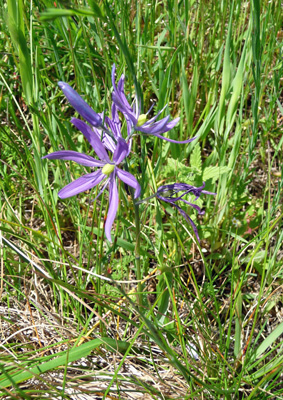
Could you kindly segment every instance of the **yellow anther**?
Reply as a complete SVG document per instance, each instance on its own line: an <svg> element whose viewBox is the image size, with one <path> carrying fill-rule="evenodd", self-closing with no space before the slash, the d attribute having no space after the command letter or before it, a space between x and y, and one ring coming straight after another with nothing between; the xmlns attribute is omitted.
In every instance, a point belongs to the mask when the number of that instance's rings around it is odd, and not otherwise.
<svg viewBox="0 0 283 400"><path fill-rule="evenodd" d="M138 119L137 125L135 126L139 126L138 127L143 125L147 120L147 115L145 114L141 114Z"/></svg>
<svg viewBox="0 0 283 400"><path fill-rule="evenodd" d="M110 175L113 171L115 167L115 165L113 164L105 164L102 169L102 173L106 175Z"/></svg>

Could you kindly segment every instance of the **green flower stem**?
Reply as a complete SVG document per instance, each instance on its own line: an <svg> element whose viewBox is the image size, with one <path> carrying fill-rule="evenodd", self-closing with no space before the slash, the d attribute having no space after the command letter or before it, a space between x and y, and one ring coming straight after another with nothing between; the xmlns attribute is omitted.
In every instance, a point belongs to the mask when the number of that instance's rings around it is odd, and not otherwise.
<svg viewBox="0 0 283 400"><path fill-rule="evenodd" d="M136 237L135 255L136 271L136 276L138 281L138 294L137 298L140 311L141 311L142 305L142 292L141 275L140 254L140 223L139 208L139 204L134 200L135 217ZM134 197L133 192L132 193L132 197Z"/></svg>
<svg viewBox="0 0 283 400"><path fill-rule="evenodd" d="M136 277L139 282L138 281L138 285L137 292L138 290L137 301L140 313L142 310L142 289L141 278L142 280L141 273L140 252L140 225L139 204L140 204L134 197L134 192L133 188L129 188L133 202L134 206L135 218L136 240L135 251L135 257L136 273ZM129 172L129 168L126 159L125 162L125 170Z"/></svg>
<svg viewBox="0 0 283 400"><path fill-rule="evenodd" d="M101 229L100 224L100 223L102 216L103 209L102 207L104 203L104 198L105 192L103 192L102 195L101 199L101 203L98 222L99 221L98 239L96 249L96 271L98 275L102 275L102 258L103 252L104 236L105 218L104 220L103 229ZM100 296L101 296L103 290L103 286L101 284L101 280L98 276L96 282L96 291L99 297ZM102 305L98 305L98 313L102 318L103 312ZM100 323L100 334L105 334L104 325ZM95 203L96 205L96 201L95 199Z"/></svg>

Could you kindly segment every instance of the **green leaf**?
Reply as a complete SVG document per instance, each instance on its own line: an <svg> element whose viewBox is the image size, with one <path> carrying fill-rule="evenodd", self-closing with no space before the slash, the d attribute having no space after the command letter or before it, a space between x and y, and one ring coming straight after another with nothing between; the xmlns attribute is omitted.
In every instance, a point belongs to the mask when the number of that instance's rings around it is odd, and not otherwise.
<svg viewBox="0 0 283 400"><path fill-rule="evenodd" d="M160 276L159 281L157 287L157 291L158 293L162 293L158 302L158 312L157 317L161 325L162 323L163 325L168 310L170 297L170 293L167 289L167 287L165 277L165 273L169 282L171 286L173 281L173 276L172 272L166 272Z"/></svg>
<svg viewBox="0 0 283 400"><path fill-rule="evenodd" d="M219 166L221 167L214 166L212 167L208 167L204 169L203 176L203 181L205 181L212 178L213 182L215 182L221 175L226 173L230 171L230 168L225 166Z"/></svg>
<svg viewBox="0 0 283 400"><path fill-rule="evenodd" d="M273 345L273 344L278 338L280 336L283 334L283 322L281 322L271 333L260 345L255 351L255 352L253 355L253 359L256 359L260 357L269 347Z"/></svg>
<svg viewBox="0 0 283 400"><path fill-rule="evenodd" d="M162 177L166 178L166 177L170 178L175 181L176 180L188 183L192 182L192 178L193 176L192 172L192 168L187 166L181 162L172 158L168 158L167 161L167 165L164 166L162 172Z"/></svg>
<svg viewBox="0 0 283 400"><path fill-rule="evenodd" d="M185 71L184 65L182 65L182 73L181 78L183 94L184 106L185 111L186 115L187 121L189 121L189 116L190 98L189 88L188 86L187 77Z"/></svg>
<svg viewBox="0 0 283 400"><path fill-rule="evenodd" d="M182 72L181 79L183 92L184 106L185 111L188 125L189 133L189 135L191 135L193 130L193 121L194 111L196 103L197 94L199 79L198 69L196 65L194 67L193 72L193 76L190 90L189 87L187 77L185 71L184 65L182 65Z"/></svg>
<svg viewBox="0 0 283 400"><path fill-rule="evenodd" d="M201 151L199 143L197 143L194 148L191 154L190 159L190 163L191 167L201 172Z"/></svg>
<svg viewBox="0 0 283 400"><path fill-rule="evenodd" d="M103 339L96 339L89 342L83 344L70 350L65 351L63 355L54 359L38 365L30 369L26 366L24 370L17 372L6 379L2 379L0 382L0 387L4 388L9 386L14 383L18 383L32 378L33 376L38 375L51 370L58 367L67 365L68 363L76 361L80 359L89 355L92 350L98 346L103 343Z"/></svg>
<svg viewBox="0 0 283 400"><path fill-rule="evenodd" d="M121 247L126 250L130 252L133 252L135 248L135 244L124 239L118 238L117 239L117 246ZM97 235L99 234L99 232L98 228L95 227L91 228L87 226L87 227L83 228L87 230L87 231L91 231L92 228L93 233ZM141 255L145 256L148 254L147 251L148 250L142 249L140 251Z"/></svg>
<svg viewBox="0 0 283 400"><path fill-rule="evenodd" d="M30 104L32 101L33 85L33 78L32 73L30 53L25 36L25 31L23 9L23 4L22 0L15 1L13 0L8 0L8 25L12 40L16 51L19 57L20 72L22 83L23 89L25 96L27 104Z"/></svg>
<svg viewBox="0 0 283 400"><path fill-rule="evenodd" d="M90 16L104 18L104 14L102 10L96 4L96 7L92 7L92 9L87 8L71 9L47 8L45 12L41 13L40 17L41 21L50 21L60 17L82 16Z"/></svg>
<svg viewBox="0 0 283 400"><path fill-rule="evenodd" d="M223 129L224 124L225 112L225 101L230 85L231 68L230 53L232 39L231 35L232 31L233 16L234 2L232 2L232 10L230 14L230 17L228 26L228 30L226 38L224 54L223 66L222 79L222 86L220 96L218 111L216 121L216 132L221 134Z"/></svg>
<svg viewBox="0 0 283 400"><path fill-rule="evenodd" d="M88 0L88 2L95 16L102 18L105 18L104 8L103 7L103 3L100 4L102 5L98 5L96 1L92 0Z"/></svg>
<svg viewBox="0 0 283 400"><path fill-rule="evenodd" d="M252 376L253 379L257 379L268 374L273 370L279 368L283 369L282 368L283 356L280 356L279 358L273 359L261 368L259 369L257 368L255 372L251 375L249 375L250 378ZM248 369L251 370L251 368Z"/></svg>
<svg viewBox="0 0 283 400"><path fill-rule="evenodd" d="M237 114L237 107L239 98L243 89L244 76L244 72L250 62L247 61L247 47L249 42L249 38L251 31L251 27L249 27L245 44L242 53L239 65L238 66L237 72L233 80L232 85L232 93L231 97L227 111L226 118L227 124L226 136L227 138L229 133L233 123Z"/></svg>
<svg viewBox="0 0 283 400"><path fill-rule="evenodd" d="M105 344L107 349L111 351L117 351L123 353L127 350L130 344L126 342L112 339L113 338L104 337L99 339L95 339L73 348L64 352L61 352L59 357L40 364L30 369L26 367L5 379L0 380L0 387L3 388L10 386L15 383L19 383L46 372L59 367L65 366L72 362L74 362L84 357L87 357L93 349L97 348L100 344Z"/></svg>

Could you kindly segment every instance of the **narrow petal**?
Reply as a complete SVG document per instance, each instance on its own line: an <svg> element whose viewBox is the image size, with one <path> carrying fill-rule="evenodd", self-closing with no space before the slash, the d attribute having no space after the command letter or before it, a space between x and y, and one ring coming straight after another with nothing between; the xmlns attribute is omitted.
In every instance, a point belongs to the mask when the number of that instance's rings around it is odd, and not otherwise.
<svg viewBox="0 0 283 400"><path fill-rule="evenodd" d="M135 126L137 123L137 119L135 115L133 110L129 104L124 94L125 93L120 93L113 91L112 94L112 99L115 104L120 111L124 114L124 116L131 120L131 121Z"/></svg>
<svg viewBox="0 0 283 400"><path fill-rule="evenodd" d="M111 111L112 117L112 119L107 117L105 117L105 120L111 124L112 129L111 129L114 134L115 137L117 137L121 136L121 124L118 113L117 107L113 101L112 103Z"/></svg>
<svg viewBox="0 0 283 400"><path fill-rule="evenodd" d="M166 117L157 122L153 123L155 124L150 124L146 123L140 126L141 127L136 127L136 130L140 130L143 132L152 134L157 133L161 133L166 132L166 130L170 116L166 116Z"/></svg>
<svg viewBox="0 0 283 400"><path fill-rule="evenodd" d="M124 113L125 117L131 120L131 121L134 125L137 123L137 119L134 112L132 108L128 102L124 93L124 75L122 75L118 83L118 87L116 86L115 81L115 75L116 69L115 64L113 64L111 76L113 88L112 97L113 101L119 110L123 113Z"/></svg>
<svg viewBox="0 0 283 400"><path fill-rule="evenodd" d="M118 193L117 186L115 180L115 173L112 173L110 177L109 188L109 205L107 217L105 225L105 234L107 238L110 242L112 242L111 235L111 229L116 216L117 211L118 207L118 201L119 201L118 197Z"/></svg>
<svg viewBox="0 0 283 400"><path fill-rule="evenodd" d="M171 130L174 126L175 128L175 126L180 120L180 118L178 117L174 119L167 124L168 131L169 130Z"/></svg>
<svg viewBox="0 0 283 400"><path fill-rule="evenodd" d="M179 200L189 205L195 209L198 213L198 214L202 215L206 212L204 210L200 210L202 209L197 205L186 200L183 199Z"/></svg>
<svg viewBox="0 0 283 400"><path fill-rule="evenodd" d="M109 162L110 161L107 153L105 149L105 148L100 140L94 132L85 122L75 118L71 118L71 122L76 128L80 130L91 145L99 158L104 161Z"/></svg>
<svg viewBox="0 0 283 400"><path fill-rule="evenodd" d="M61 150L61 151L54 152L43 157L41 158L46 159L44 158L51 159L70 160L82 165L90 167L99 167L104 166L105 162L96 160L92 157L85 154L74 151L65 150Z"/></svg>
<svg viewBox="0 0 283 400"><path fill-rule="evenodd" d="M121 123L119 117L117 108L114 102L113 101L111 110L112 112L112 119L108 117L105 117L105 122L108 126L113 135L116 140L115 144L114 141L108 134L109 140L110 138L114 145L114 149L112 152L115 150L117 141L119 137L122 137L121 130Z"/></svg>
<svg viewBox="0 0 283 400"><path fill-rule="evenodd" d="M165 105L161 110L157 112L157 114L147 121L147 124L151 124L154 123L159 116L164 110L168 105ZM151 110L153 108L154 104L150 107L150 108L148 112L147 111L147 115Z"/></svg>
<svg viewBox="0 0 283 400"><path fill-rule="evenodd" d="M116 105L113 102L112 104L111 111L112 117L112 121L117 125L121 125L121 124L118 113Z"/></svg>
<svg viewBox="0 0 283 400"><path fill-rule="evenodd" d="M114 161L116 165L118 165L124 160L128 153L128 145L124 139L122 138L118 138L117 145L117 146L113 155L113 161Z"/></svg>
<svg viewBox="0 0 283 400"><path fill-rule="evenodd" d="M58 196L62 199L68 198L90 189L97 185L105 178L105 174L102 174L101 170L99 170L92 173L84 175L81 177L72 182L66 186L58 192Z"/></svg>
<svg viewBox="0 0 283 400"><path fill-rule="evenodd" d="M114 153L116 146L116 144L112 138L106 133L101 131L94 127L93 126L93 131L96 136L102 143L105 148L113 153ZM105 122L106 122L108 117L105 117ZM110 130L111 132L111 127ZM101 138L102 135L102 140Z"/></svg>
<svg viewBox="0 0 283 400"><path fill-rule="evenodd" d="M168 122L171 116L167 116L159 121L152 124L150 124L147 122L139 127L135 127L137 131L138 130L144 133L149 134L161 134L166 132L170 130L177 124L180 119L181 118L177 118L172 121Z"/></svg>
<svg viewBox="0 0 283 400"><path fill-rule="evenodd" d="M115 64L113 64L112 69L111 76L113 89L116 90L115 78L116 68Z"/></svg>
<svg viewBox="0 0 283 400"><path fill-rule="evenodd" d="M96 113L82 98L71 86L64 82L58 82L58 86L60 87L70 103L81 116L88 122L92 125L96 127L98 127L102 125L102 120L99 114Z"/></svg>
<svg viewBox="0 0 283 400"><path fill-rule="evenodd" d="M134 198L138 198L139 197L141 192L141 188L138 182L134 176L128 172L126 171L124 171L118 168L116 168L116 173L119 179L123 181L126 184L134 188L135 189L135 193Z"/></svg>
<svg viewBox="0 0 283 400"><path fill-rule="evenodd" d="M196 226L192 220L189 216L182 208L177 205L173 203L169 203L174 207L176 207L183 217L189 222L192 227L196 237L198 241L199 243L200 241L200 237L199 239L198 231Z"/></svg>
<svg viewBox="0 0 283 400"><path fill-rule="evenodd" d="M217 195L217 193L207 191L203 190L202 193L203 194L213 195Z"/></svg>

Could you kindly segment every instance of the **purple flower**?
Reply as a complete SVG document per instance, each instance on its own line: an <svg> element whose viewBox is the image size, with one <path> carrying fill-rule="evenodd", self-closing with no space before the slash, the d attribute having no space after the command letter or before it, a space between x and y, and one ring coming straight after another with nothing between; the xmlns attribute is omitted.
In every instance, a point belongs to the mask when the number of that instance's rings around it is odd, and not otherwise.
<svg viewBox="0 0 283 400"><path fill-rule="evenodd" d="M156 121L158 117L163 111L165 107L149 120L147 120L147 114L141 114L140 104L137 106L138 101L136 100L134 104L134 108L131 107L126 98L124 91L124 81L125 77L122 75L116 87L115 80L115 74L116 68L114 63L112 69L112 83L113 87L112 98L117 107L124 115L127 121L128 127L128 133L132 127L136 130L144 133L153 135L161 139L174 143L188 143L194 140L196 137L183 141L179 141L167 138L161 135L161 134L166 132L170 130L179 122L180 118L177 118L169 122L170 116L167 116L159 121Z"/></svg>
<svg viewBox="0 0 283 400"><path fill-rule="evenodd" d="M116 182L116 176L126 184L135 189L135 198L139 197L141 189L139 184L134 176L128 172L121 170L118 166L125 158L128 153L128 146L125 140L119 136L115 150L114 148L113 160L111 161L108 154L99 138L95 135L90 127L84 122L74 118L72 122L82 132L93 148L98 156L99 160L85 154L74 151L63 150L52 153L42 158L55 159L70 160L82 165L90 167L99 167L96 171L82 176L69 184L59 191L58 196L62 199L73 196L97 186L100 182L104 181L103 185L97 197L104 191L107 186L109 187L109 208L105 225L105 233L107 238L111 243L111 228L117 213L118 203L118 192Z"/></svg>
<svg viewBox="0 0 283 400"><path fill-rule="evenodd" d="M121 123L119 117L117 108L115 104L116 103L112 103L112 107L111 111L112 115L112 119L108 117L105 117L105 122L110 131L111 131L114 138L117 141L118 138L122 138L121 129ZM106 139L102 138L102 141L107 149L113 152L116 146L116 144L113 139L108 135L110 134L105 134L105 138ZM130 152L132 143L132 139L130 138L129 129L128 131L128 152L127 156ZM96 129L94 128L97 132L96 134L100 137L101 137L101 133Z"/></svg>
<svg viewBox="0 0 283 400"><path fill-rule="evenodd" d="M181 214L191 225L196 236L198 241L200 240L196 226L192 220L184 210L182 210L180 206L176 204L177 201L181 201L191 206L197 210L198 214L204 214L204 211L201 211L200 207L195 204L183 199L184 196L190 193L194 195L195 197L194 201L196 201L200 196L202 194L216 195L217 193L209 192L202 189L206 186L204 181L202 187L195 187L188 184L183 183L179 183L164 185L159 187L155 195L150 197L157 197L158 199L166 202L178 209ZM180 195L177 193L181 192Z"/></svg>
<svg viewBox="0 0 283 400"><path fill-rule="evenodd" d="M64 94L70 103L81 116L94 127L101 127L102 125L102 120L101 116L94 111L81 97L70 85L64 82L58 82L58 85L62 90Z"/></svg>

